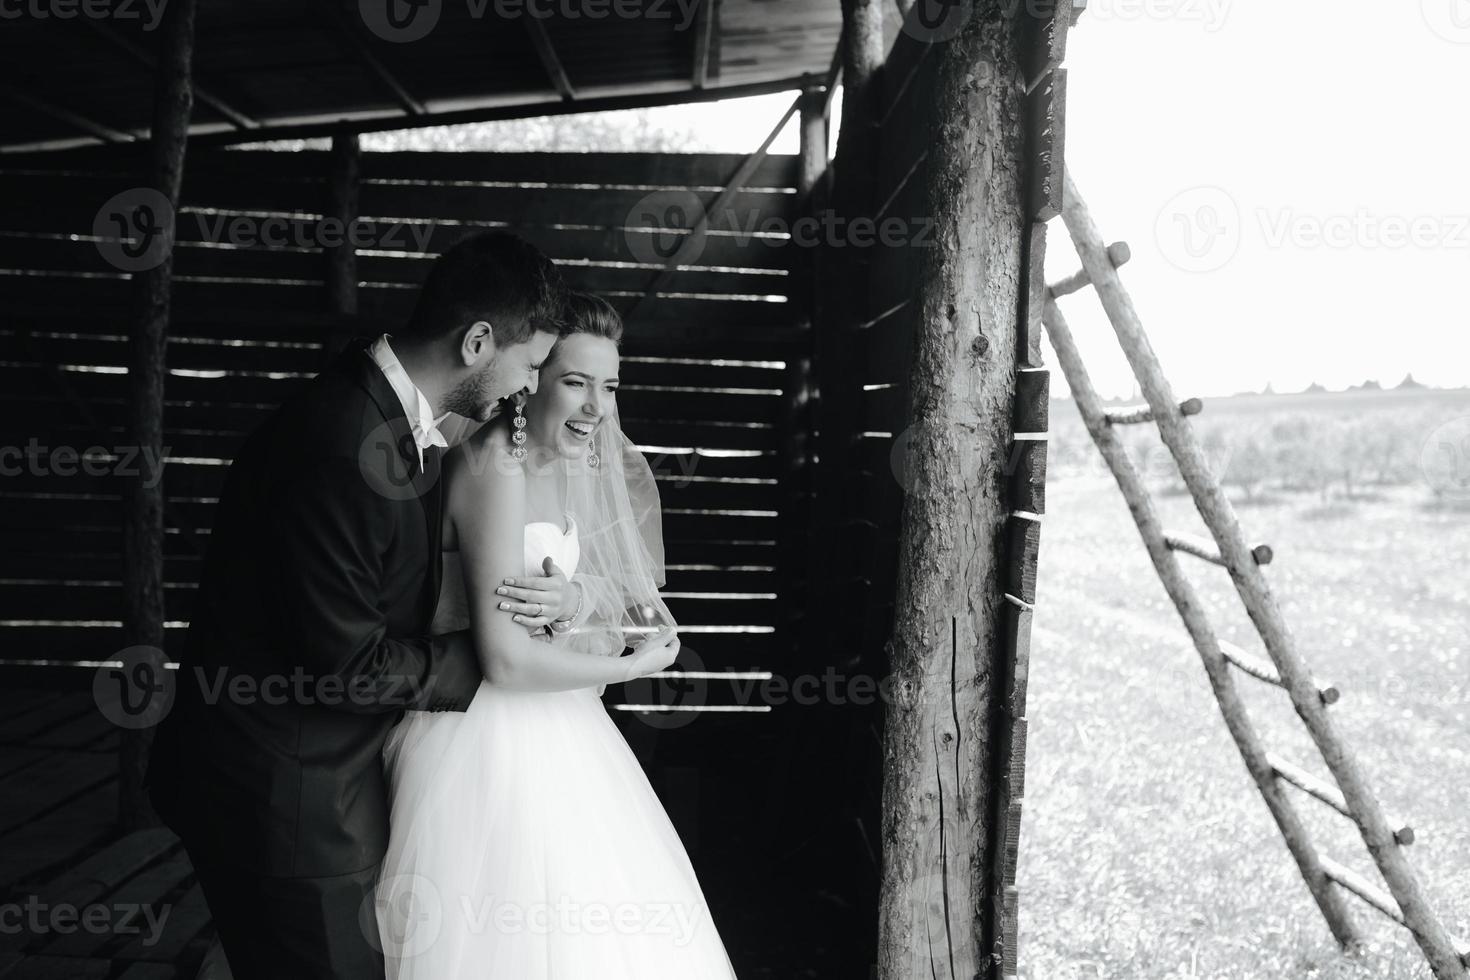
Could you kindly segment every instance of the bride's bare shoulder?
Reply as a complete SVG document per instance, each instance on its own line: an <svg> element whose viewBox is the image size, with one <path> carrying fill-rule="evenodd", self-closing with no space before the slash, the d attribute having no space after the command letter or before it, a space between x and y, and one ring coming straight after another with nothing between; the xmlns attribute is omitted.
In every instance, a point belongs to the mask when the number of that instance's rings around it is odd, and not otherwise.
<svg viewBox="0 0 1470 980"><path fill-rule="evenodd" d="M513 447L508 426L498 417L481 426L451 450L445 458L445 476L449 487L482 484L488 481L517 480L524 478L524 467L510 454Z"/></svg>

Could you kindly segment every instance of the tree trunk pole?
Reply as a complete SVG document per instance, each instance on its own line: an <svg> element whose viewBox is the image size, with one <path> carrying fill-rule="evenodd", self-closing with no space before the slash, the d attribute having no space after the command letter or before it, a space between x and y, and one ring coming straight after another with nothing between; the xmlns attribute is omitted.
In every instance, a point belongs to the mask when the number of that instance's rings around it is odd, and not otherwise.
<svg viewBox="0 0 1470 980"><path fill-rule="evenodd" d="M1006 461L1015 384L1022 245L1026 229L1024 116L1018 62L1020 5L977 4L960 35L934 45L937 72L923 211L935 221L935 244L921 259L918 296L920 315L910 379L909 491L904 504L894 631L890 646L892 692L885 723L883 862L878 964L880 980L957 980L996 975L990 889L997 860L991 823L1002 766L993 735L1001 698L1007 499Z"/></svg>
<svg viewBox="0 0 1470 980"><path fill-rule="evenodd" d="M131 445L138 447L138 471L127 484L123 579L125 596L124 646L164 648L165 607L163 586L164 492L162 481L164 388L175 226L173 219L160 222L158 241L162 262L137 275L140 310L130 344L128 420ZM155 83L154 117L151 130L149 185L165 197L176 215L180 197L188 129L193 100L191 71L195 21L195 0L171 0L165 11ZM151 739L151 729L122 732L119 757L119 819L126 831L158 823L142 787Z"/></svg>

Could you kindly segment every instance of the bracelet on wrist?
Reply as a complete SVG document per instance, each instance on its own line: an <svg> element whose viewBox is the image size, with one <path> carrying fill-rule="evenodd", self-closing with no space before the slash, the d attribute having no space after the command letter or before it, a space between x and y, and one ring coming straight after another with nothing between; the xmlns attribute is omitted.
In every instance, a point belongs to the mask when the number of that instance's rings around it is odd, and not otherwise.
<svg viewBox="0 0 1470 980"><path fill-rule="evenodd" d="M565 619L554 620L549 624L551 629L556 632L562 634L571 632L575 623L582 611L585 593L581 585L573 582L573 586L577 589L578 599L576 606L571 615Z"/></svg>

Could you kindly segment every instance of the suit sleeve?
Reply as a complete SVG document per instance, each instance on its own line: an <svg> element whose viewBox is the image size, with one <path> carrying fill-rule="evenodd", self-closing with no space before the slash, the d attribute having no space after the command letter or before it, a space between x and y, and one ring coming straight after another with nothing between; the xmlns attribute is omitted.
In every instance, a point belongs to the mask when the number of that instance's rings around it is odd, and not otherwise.
<svg viewBox="0 0 1470 980"><path fill-rule="evenodd" d="M315 463L286 485L273 510L276 536L281 548L280 585L288 621L280 625L296 649L295 661L304 667L311 690L322 691L321 704L356 713L374 714L404 710L467 710L483 675L466 635L390 637L381 607L385 556L397 531L392 502L371 489L352 459L328 458Z"/></svg>

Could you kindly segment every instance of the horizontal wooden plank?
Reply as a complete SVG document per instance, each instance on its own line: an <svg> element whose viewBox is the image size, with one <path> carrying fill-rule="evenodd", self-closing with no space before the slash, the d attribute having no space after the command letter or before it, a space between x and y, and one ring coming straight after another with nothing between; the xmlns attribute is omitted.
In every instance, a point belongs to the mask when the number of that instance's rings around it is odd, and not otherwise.
<svg viewBox="0 0 1470 980"><path fill-rule="evenodd" d="M255 310L264 316L278 310L320 311L326 309L326 292L314 283L296 284L229 280L213 282L175 280L173 301L182 319L199 318L216 309ZM700 337L706 325L757 328L792 325L796 316L793 304L781 302L660 297L656 302L645 304L629 324L630 330L665 327L689 337ZM70 312L93 307L127 310L131 301L131 288L127 279L33 275L0 275L0 291L17 303L33 305L57 302ZM418 291L370 284L360 288L360 306L365 316L400 321L411 315ZM608 297L617 305L626 305L628 298Z"/></svg>
<svg viewBox="0 0 1470 980"><path fill-rule="evenodd" d="M666 599L671 612L679 624L690 625L752 626L775 626L779 612L775 601L770 599L731 598L725 599L685 598L677 594Z"/></svg>
<svg viewBox="0 0 1470 980"><path fill-rule="evenodd" d="M773 449L764 455L714 456L683 452L648 452L644 456L663 494L676 494L685 489L693 490L682 499L706 503L708 495L729 495L728 499L738 499L746 486L764 502L769 502L770 484L779 470ZM6 463L22 470L8 475L0 486L0 497L15 507L16 499L44 495L56 498L58 513L70 507L65 497L103 497L119 502L124 489L121 485L126 475L119 466L93 457L73 462L66 457L45 455L42 451L56 446L39 440L35 466L8 458ZM229 467L171 459L164 468L164 487L172 503L182 503L186 498L208 500L219 497ZM110 448L104 437L88 431L87 439L98 438L103 447ZM712 482L720 483L723 489L692 489ZM90 442L78 442L77 450L88 449ZM24 525L23 521L13 521L11 526ZM665 506L681 506L666 501Z"/></svg>
<svg viewBox="0 0 1470 980"><path fill-rule="evenodd" d="M504 153L492 152L436 153L393 152L362 154L363 179L481 180L574 183L635 184L660 187L725 186L745 160L744 154L677 154L642 152L620 153ZM746 182L749 187L792 187L797 183L797 156L788 154L767 154Z"/></svg>
<svg viewBox="0 0 1470 980"><path fill-rule="evenodd" d="M0 341L16 344L7 360L62 364L127 365L126 338L131 326L131 315L119 309L84 318L58 316L52 311L23 316L12 309L0 312ZM779 359L753 359L739 351L725 351L716 346L699 356L677 356L632 338L625 340L620 375L625 385L777 392L784 387L784 362ZM167 354L170 368L206 370L219 369L315 372L324 366L323 340L301 335L318 328L323 338L329 329L325 314L315 328L291 328L299 339L288 344L268 339L254 340L188 336L189 320L173 323ZM375 323L363 320L359 334L367 337Z"/></svg>
<svg viewBox="0 0 1470 980"><path fill-rule="evenodd" d="M0 589L29 582L90 581L120 582L124 560L121 554L89 550L84 542L79 544L68 542L69 547L59 549L54 541L51 548L38 551L28 551L15 548L0 549ZM164 582L169 583L188 583L197 581L202 564L202 556L191 553L164 555Z"/></svg>
<svg viewBox="0 0 1470 980"><path fill-rule="evenodd" d="M721 192L712 190L626 188L591 185L543 188L462 183L412 183L369 181L363 182L359 194L359 213L366 217L441 219L462 222L493 221L520 227L563 224L618 227L693 228L703 220L711 230L736 231L782 228L789 226L798 196L790 189L737 191L726 198L717 212L708 211ZM206 199L185 197L187 204Z"/></svg>
<svg viewBox="0 0 1470 980"><path fill-rule="evenodd" d="M670 592L726 593L767 593L775 591L778 578L774 569L725 570L695 566L667 569L664 590Z"/></svg>
<svg viewBox="0 0 1470 980"><path fill-rule="evenodd" d="M327 263L320 249L297 247L253 247L249 240L241 248L232 243L223 247L186 227L182 231L188 238L176 247L173 270L181 277L278 280L322 284ZM0 233L0 268L105 275L119 271L92 240ZM677 270L659 292L669 294L714 294L787 295L794 281L779 268L743 272L706 269ZM588 260L563 262L560 270L570 288L600 293L643 292L658 272L650 256L641 264L589 264ZM419 252L420 242L405 235L397 254L359 254L356 274L362 282L423 284L437 254ZM441 236L432 244L449 245L450 236ZM293 226L308 227L306 222L293 222Z"/></svg>
<svg viewBox="0 0 1470 980"><path fill-rule="evenodd" d="M868 431L899 433L907 426L908 402L908 391L902 384L886 383L881 387L870 387L860 393L862 412L862 430Z"/></svg>
<svg viewBox="0 0 1470 980"><path fill-rule="evenodd" d="M122 510L107 499L88 502L62 501L35 498L25 505L30 511L24 523L15 518L4 518L6 538L21 550L41 551L48 541L55 547L58 529L68 530L67 543L77 542L86 553L119 553L122 534L120 523L112 518ZM683 511L664 507L664 536L666 541L693 542L775 542L778 522L774 513L761 511ZM214 504L174 500L169 503L168 511L174 520L165 539L174 538L176 527L207 529ZM166 546L176 553L182 549L182 544L166 540ZM38 518L44 514L51 523L41 524ZM10 500L10 511L15 509L16 501Z"/></svg>
<svg viewBox="0 0 1470 980"><path fill-rule="evenodd" d="M438 152L363 152L360 171L365 180L460 180L547 183L631 184L672 187L695 186L724 186L746 158L743 154L628 152L569 153L472 151ZM329 173L328 150L271 151L205 148L191 150L186 166L191 172L243 178L318 179ZM69 174L103 174L129 170L141 164L141 158L109 147L107 153L25 154L1 160L0 173L39 168ZM792 154L768 154L747 182L750 186L779 187L796 186L798 159Z"/></svg>
<svg viewBox="0 0 1470 980"><path fill-rule="evenodd" d="M615 399L628 432L636 431L632 420L673 418L700 421L775 424L785 408L781 394L757 389L706 389L694 386L662 386L624 382ZM190 407L217 403L253 406L276 406L294 394L312 375L299 372L221 372L216 368L197 375L192 368L173 371L164 382L167 400ZM52 399L71 392L88 401L111 399L120 404L127 398L129 376L110 369L115 365L63 362L68 366L59 373L41 364L0 367L0 382L8 397ZM249 431L263 422L263 414L250 410L238 424L228 424L229 417L207 426L197 416L191 425L176 428ZM0 421L0 432L12 431L19 420Z"/></svg>
<svg viewBox="0 0 1470 980"><path fill-rule="evenodd" d="M519 227L565 224L591 226L692 228L719 194L715 189L651 189L634 185L581 184L551 187L476 180L431 181L370 178L359 186L359 214L370 220L404 218L512 224ZM230 237L228 212L322 215L330 210L326 181L263 176L225 175L186 169L181 195L184 227L197 222L196 233L221 242ZM90 201L108 222L107 205L116 206L125 228L131 216L122 209L135 204L128 194L137 195L138 180L131 176L32 173L0 173L0 191L10 200L40 204L60 200ZM788 222L797 196L792 188L746 189L729 196L718 214L707 214L709 227L732 231L766 227L766 221ZM319 247L330 243L317 237L284 240L268 232L278 243ZM234 225L256 240L261 236L252 217ZM318 231L334 235L335 223L320 224Z"/></svg>
<svg viewBox="0 0 1470 980"><path fill-rule="evenodd" d="M356 225L352 239L359 249L434 255L443 253L468 234L485 230L510 230L522 235L554 260L638 263L652 271L678 248L685 233L672 225L651 224L637 228L572 224L555 226L494 221L464 222L424 218L389 219ZM179 244L263 248L276 243L314 247L328 230L318 215L238 214L221 215L183 208L175 224ZM784 235L787 229L737 223L732 230L716 228L703 234L697 253L687 256L683 265L705 269L786 270L807 250ZM17 191L14 200L0 215L0 232L13 236L80 236L92 241L99 206L106 201L73 198L57 201L34 200ZM38 259L20 250L9 261L21 269L42 269ZM77 261L83 261L84 250L76 250Z"/></svg>
<svg viewBox="0 0 1470 980"><path fill-rule="evenodd" d="M167 350L167 364L173 370L198 371L230 370L263 373L292 373L315 374L323 368L327 356L320 342L298 347L267 346L262 344L182 341L171 336ZM33 330L0 329L0 342L10 354L5 360L50 365L108 366L126 367L129 360L126 332L128 325L119 316L115 332L92 335L73 333L65 329L46 329L40 324Z"/></svg>

